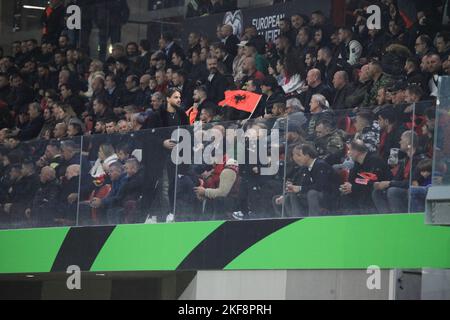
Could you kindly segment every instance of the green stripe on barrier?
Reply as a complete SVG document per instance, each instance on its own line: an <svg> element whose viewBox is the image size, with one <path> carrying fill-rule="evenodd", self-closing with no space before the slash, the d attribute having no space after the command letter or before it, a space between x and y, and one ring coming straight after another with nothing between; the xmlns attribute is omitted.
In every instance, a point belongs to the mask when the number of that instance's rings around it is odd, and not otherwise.
<svg viewBox="0 0 450 320"><path fill-rule="evenodd" d="M152 270L174 270L193 249L211 233L221 225L223 221L215 222L193 222L150 225L123 225L117 226L99 254L90 271L116 271L129 270L133 271Z"/></svg>
<svg viewBox="0 0 450 320"><path fill-rule="evenodd" d="M341 217L309 218L299 221L280 230L251 247L229 264L225 269L364 269L371 265L376 265L382 268L419 268L423 267L440 268L450 268L450 227L429 226L424 224L424 216L420 214L396 215L342 216Z"/></svg>
<svg viewBox="0 0 450 320"><path fill-rule="evenodd" d="M4 231L0 231L0 274L33 272L34 273L45 273L50 271L61 246L70 228L51 228L47 229L12 230Z"/></svg>
<svg viewBox="0 0 450 320"><path fill-rule="evenodd" d="M405 214L403 215L380 215L307 218L293 223L266 237L242 253L224 269L230 270L249 269L363 269L375 264L381 268L450 268L450 227L425 226L423 214ZM121 225L116 227L96 258L90 271L174 271L187 256L203 241L225 222L195 222L149 225ZM49 272L70 228L55 228L53 229L39 229L0 231L0 273L42 273ZM225 235L217 244L218 251L223 246L222 241L229 241ZM92 245L84 242L80 247ZM209 258L206 253L200 260ZM270 219L266 223L274 223Z"/></svg>

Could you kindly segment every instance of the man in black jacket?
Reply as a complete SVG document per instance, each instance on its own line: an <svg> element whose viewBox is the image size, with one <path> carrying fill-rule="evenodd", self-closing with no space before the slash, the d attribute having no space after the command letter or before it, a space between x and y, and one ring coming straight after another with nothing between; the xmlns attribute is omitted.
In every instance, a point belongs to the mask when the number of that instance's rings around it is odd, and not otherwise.
<svg viewBox="0 0 450 320"><path fill-rule="evenodd" d="M324 95L328 102L332 101L333 94L333 90L329 86L322 82L320 69L312 69L308 72L306 81L308 85L308 89L300 94L300 99L302 104L305 108L305 112L308 113L310 112L310 104L312 96L316 94Z"/></svg>
<svg viewBox="0 0 450 320"><path fill-rule="evenodd" d="M379 154L385 163L387 163L390 155L391 149L396 148L400 148L400 143L401 136L406 129L398 120L398 116L396 111L389 106L379 112L378 117L378 121L381 130L380 135L380 143L378 147Z"/></svg>
<svg viewBox="0 0 450 320"><path fill-rule="evenodd" d="M233 63L235 56L231 55L227 50L227 49L223 43L219 43L215 45L214 46L214 56L225 66L225 70L224 73L227 74L231 74L233 70Z"/></svg>
<svg viewBox="0 0 450 320"><path fill-rule="evenodd" d="M124 105L121 101L123 96L122 89L118 87L118 81L115 75L111 73L106 76L105 82L106 98L107 102L108 101L110 108L114 110L114 109L123 105Z"/></svg>
<svg viewBox="0 0 450 320"><path fill-rule="evenodd" d="M181 109L187 111L190 106L192 106L193 102L193 95L194 89L191 83L187 80L187 75L184 71L180 70L178 71L174 71L172 77L172 83L174 87L181 91L181 96L182 100Z"/></svg>
<svg viewBox="0 0 450 320"><path fill-rule="evenodd" d="M346 71L337 71L334 75L333 81L333 85L336 91L334 98L331 103L331 107L335 110L348 109L353 106L346 104L348 97L352 94L354 90L349 81L349 77Z"/></svg>
<svg viewBox="0 0 450 320"><path fill-rule="evenodd" d="M76 113L77 117L81 118L81 115L85 112L86 108L85 103L76 90L73 86L73 85L68 84L64 84L60 86L60 87L62 102L67 105L71 106L74 112Z"/></svg>
<svg viewBox="0 0 450 320"><path fill-rule="evenodd" d="M42 14L41 21L43 28L42 42L50 43L55 45L58 44L58 39L65 27L65 21L64 19L66 14L65 10L64 1L60 0L51 0L49 5Z"/></svg>
<svg viewBox="0 0 450 320"><path fill-rule="evenodd" d="M174 39L173 35L169 32L166 32L161 35L161 37L159 41L159 45L160 49L165 55L167 66L167 67L171 68L175 67L172 62L173 54L174 52L178 52L183 51L181 47L174 41Z"/></svg>
<svg viewBox="0 0 450 320"><path fill-rule="evenodd" d="M318 68L320 69L323 82L331 87L333 83L334 74L338 71L344 70L344 66L342 62L334 58L331 49L327 47L322 47L324 48L320 48L317 54Z"/></svg>
<svg viewBox="0 0 450 320"><path fill-rule="evenodd" d="M93 117L93 126L95 127L97 121L101 119L111 119L115 120L117 118L116 117L113 111L110 107L107 100L104 98L98 98L94 100L93 107L94 116Z"/></svg>
<svg viewBox="0 0 450 320"><path fill-rule="evenodd" d="M121 39L121 27L128 21L130 12L127 2L127 0L110 0L108 1L95 1L95 7L96 13L95 17L96 23L99 29L99 39L100 51L99 56L101 60L105 60L108 39L111 39L111 43L118 43Z"/></svg>
<svg viewBox="0 0 450 320"><path fill-rule="evenodd" d="M25 127L24 127L19 131L17 133L18 138L22 141L27 141L36 138L39 134L44 124L44 119L41 113L41 106L37 103L31 103L28 108L28 113L30 117L30 120Z"/></svg>
<svg viewBox="0 0 450 320"><path fill-rule="evenodd" d="M220 102L225 98L224 93L227 88L227 82L225 77L218 71L217 66L218 62L216 58L211 57L207 59L207 66L209 73L208 79L206 85L208 92L208 98L212 101L216 103Z"/></svg>
<svg viewBox="0 0 450 320"><path fill-rule="evenodd" d="M4 73L0 73L0 101L7 103L8 96L10 95L11 91L11 89L9 83L9 78L8 74Z"/></svg>
<svg viewBox="0 0 450 320"><path fill-rule="evenodd" d="M50 69L48 64L42 64L38 66L38 72L37 89L38 91L40 96L44 96L46 91L50 89L56 89L57 87L58 80L55 74L50 72Z"/></svg>
<svg viewBox="0 0 450 320"><path fill-rule="evenodd" d="M13 111L17 114L21 111L26 110L28 104L32 102L34 98L34 93L32 89L25 84L21 75L15 74L12 78L12 90L10 95L8 98L8 102Z"/></svg>
<svg viewBox="0 0 450 320"><path fill-rule="evenodd" d="M56 218L51 220L57 225L71 225L75 223L76 219L78 203L78 198L80 182L80 175L81 169L79 164L73 164L67 167L65 176L62 182L61 189L58 200L59 204L58 209L58 213Z"/></svg>
<svg viewBox="0 0 450 320"><path fill-rule="evenodd" d="M379 181L389 179L390 172L385 162L374 153L370 153L365 143L361 140L356 140L351 143L350 150L350 157L354 162L354 166L350 171L348 181L340 185L342 209L345 214L359 214L372 213L376 212L371 196L374 184Z"/></svg>
<svg viewBox="0 0 450 320"><path fill-rule="evenodd" d="M191 72L188 76L188 78L197 84L200 83L205 83L206 80L208 76L208 72L207 68L206 63L201 61L200 56L201 52L200 50L196 50L192 52L192 67Z"/></svg>
<svg viewBox="0 0 450 320"><path fill-rule="evenodd" d="M221 33L223 38L222 41L228 54L234 57L237 55L237 51L238 47L237 46L240 42L236 35L234 35L234 33L233 26L226 24L222 26Z"/></svg>
<svg viewBox="0 0 450 320"><path fill-rule="evenodd" d="M132 105L137 106L138 104L138 96L140 87L139 86L140 79L135 75L130 75L126 78L125 83L125 89L126 89L123 93L121 101L122 106L127 106Z"/></svg>
<svg viewBox="0 0 450 320"><path fill-rule="evenodd" d="M306 215L311 216L318 216L323 215L329 210L333 208L330 205L336 197L338 189L338 182L337 177L331 166L322 160L318 159L318 154L316 150L313 146L306 144L298 145L293 148L292 155L294 161L296 165L300 166L292 177L293 179L286 182L286 196L279 196L274 199L276 205L275 207L278 212L280 206L284 201L285 215L290 216Z"/></svg>
<svg viewBox="0 0 450 320"><path fill-rule="evenodd" d="M26 213L26 209L30 207L36 191L36 187L39 183L38 177L35 173L35 168L34 163L30 161L25 161L22 165L20 177L15 184L14 189L13 196L10 203L5 204L4 209L5 212L10 215L11 222L17 226L22 226L29 225L30 221L30 217Z"/></svg>
<svg viewBox="0 0 450 320"><path fill-rule="evenodd" d="M280 88L278 84L276 79L272 76L267 76L262 82L261 87L262 93L265 95L266 99L266 108L265 113L267 114L271 114L272 112L273 105L276 103L281 103L285 102L286 99L283 93L279 90Z"/></svg>
<svg viewBox="0 0 450 320"><path fill-rule="evenodd" d="M145 177L144 172L138 160L134 158L131 158L125 162L125 167L126 177L120 189L110 205L112 207L108 212L108 216L114 216L115 220L124 223L135 223L139 221L138 208L139 210L138 203L144 194Z"/></svg>
<svg viewBox="0 0 450 320"><path fill-rule="evenodd" d="M59 204L59 199L60 187L56 179L56 170L49 166L42 168L39 178L40 178L40 185L36 192L32 202L32 206L26 209L25 213L27 217L31 217L32 221L39 227L49 227L54 226L54 221Z"/></svg>

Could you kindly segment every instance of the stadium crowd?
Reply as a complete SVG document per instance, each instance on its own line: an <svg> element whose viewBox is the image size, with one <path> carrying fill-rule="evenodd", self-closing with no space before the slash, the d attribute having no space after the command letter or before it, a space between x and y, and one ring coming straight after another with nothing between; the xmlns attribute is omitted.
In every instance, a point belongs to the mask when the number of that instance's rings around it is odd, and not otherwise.
<svg viewBox="0 0 450 320"><path fill-rule="evenodd" d="M160 35L159 48L151 48L147 40L113 45L112 53L104 61L89 57L83 49L74 45L65 31L54 37L44 36L41 43L34 39L13 42L11 54L0 53L0 225L12 227L144 222L233 218L240 219L281 216L302 216L420 211L431 179L438 77L450 74L450 38L442 22L444 1L414 1L416 16L408 19L397 7L394 0L377 1L352 1L355 10L346 27L334 27L323 12L317 11L308 16L296 12L280 20L281 34L274 43L267 42L253 26L246 26L243 35L234 35L231 25L218 26L216 40L194 33L189 34L187 46L183 48L169 31ZM214 128L223 132L228 128L279 129L281 134L278 175L268 176L261 175L262 165L238 164L233 154L225 154L223 164L175 166L169 156L178 143L170 138L174 127L200 123L206 128ZM217 106L225 97L225 90L243 90L263 95L253 113ZM382 7L382 30L367 30L365 8L374 2ZM255 152L249 142L245 147L247 153ZM443 162L437 166L446 173Z"/></svg>

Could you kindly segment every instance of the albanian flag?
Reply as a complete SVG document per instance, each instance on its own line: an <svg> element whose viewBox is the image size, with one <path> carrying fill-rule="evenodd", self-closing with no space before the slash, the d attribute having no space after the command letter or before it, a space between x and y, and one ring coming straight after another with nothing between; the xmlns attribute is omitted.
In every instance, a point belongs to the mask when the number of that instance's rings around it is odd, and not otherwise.
<svg viewBox="0 0 450 320"><path fill-rule="evenodd" d="M225 91L225 98L223 101L219 102L219 106L227 106L238 110L247 112L252 113L254 112L261 99L262 95L261 95L247 91L241 90L236 90L232 91Z"/></svg>
<svg viewBox="0 0 450 320"><path fill-rule="evenodd" d="M378 177L376 174L368 172L363 172L358 174L358 176L361 178L356 178L355 181L356 184L364 185L368 185L370 182L374 182L378 181Z"/></svg>

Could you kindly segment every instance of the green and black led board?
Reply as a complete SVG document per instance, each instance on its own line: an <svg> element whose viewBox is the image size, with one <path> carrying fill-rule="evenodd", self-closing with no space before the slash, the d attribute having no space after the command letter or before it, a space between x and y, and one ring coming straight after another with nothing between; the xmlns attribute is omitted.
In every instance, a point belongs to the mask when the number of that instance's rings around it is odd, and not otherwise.
<svg viewBox="0 0 450 320"><path fill-rule="evenodd" d="M70 265L78 265L83 271L100 272L133 271L219 270L315 269L365 269L373 264L382 268L450 268L450 228L425 225L423 214L406 214L402 215L378 215L323 217L298 219L281 219L241 221L188 222L184 223L124 225L100 227L77 227L0 231L0 274L65 272Z"/></svg>

